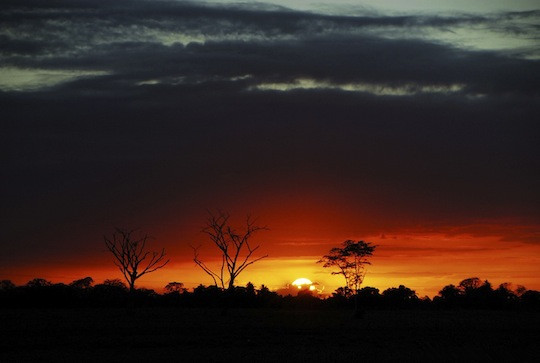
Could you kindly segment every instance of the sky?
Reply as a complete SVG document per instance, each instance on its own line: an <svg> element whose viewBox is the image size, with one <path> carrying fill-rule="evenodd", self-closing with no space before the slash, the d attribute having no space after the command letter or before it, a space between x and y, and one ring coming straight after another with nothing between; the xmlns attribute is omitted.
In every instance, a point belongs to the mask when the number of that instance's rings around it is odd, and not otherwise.
<svg viewBox="0 0 540 363"><path fill-rule="evenodd" d="M0 277L22 284L34 277L66 282L89 275L97 281L120 277L102 240L118 226L150 234L155 250L165 248L171 262L163 269L139 279L139 285L159 289L171 281L183 281L189 287L212 282L194 263L192 247L201 245L201 257L210 264L219 257L202 231L209 211L226 210L240 229L248 213L269 229L252 237L267 258L251 266L237 279L242 285L250 281L277 289L303 276L330 292L344 283L315 261L346 239L369 241L377 245L364 284L382 289L402 284L431 297L445 285L476 276L494 283L511 282L540 290L540 45L540 7L536 1L298 1L252 2L208 1L3 0L0 4L1 234Z"/></svg>

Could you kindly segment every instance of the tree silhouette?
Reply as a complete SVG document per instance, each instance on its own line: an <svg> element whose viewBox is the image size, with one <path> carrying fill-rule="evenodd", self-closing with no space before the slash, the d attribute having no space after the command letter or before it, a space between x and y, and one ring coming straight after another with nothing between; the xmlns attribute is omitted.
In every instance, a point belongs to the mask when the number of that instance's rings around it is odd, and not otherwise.
<svg viewBox="0 0 540 363"><path fill-rule="evenodd" d="M477 277L471 277L473 278L469 278L462 280L459 284L459 288L465 293L467 293L474 290L479 288L483 284L481 280Z"/></svg>
<svg viewBox="0 0 540 363"><path fill-rule="evenodd" d="M74 288L77 289L87 289L91 287L94 282L94 280L90 277L85 277L85 278L74 280L69 286Z"/></svg>
<svg viewBox="0 0 540 363"><path fill-rule="evenodd" d="M338 268L339 271L333 271L332 274L336 274L343 275L346 282L346 287L354 291L355 301L355 312L356 316L360 315L358 304L358 293L366 272L365 266L371 263L366 259L371 256L377 246L373 245L368 242L360 241L346 240L341 247L332 248L329 253L321 258L317 263L323 263L323 267L328 268Z"/></svg>
<svg viewBox="0 0 540 363"><path fill-rule="evenodd" d="M51 282L42 278L34 278L27 283L26 286L30 288L38 288L49 287L53 285Z"/></svg>
<svg viewBox="0 0 540 363"><path fill-rule="evenodd" d="M396 307L405 307L410 306L416 302L418 302L418 297L415 291L403 285L399 285L398 289L394 287L386 289L382 294L386 301L389 306Z"/></svg>
<svg viewBox="0 0 540 363"><path fill-rule="evenodd" d="M442 300L443 304L447 306L455 306L460 303L463 294L461 290L454 285L450 284L445 286L439 291L439 295Z"/></svg>
<svg viewBox="0 0 540 363"><path fill-rule="evenodd" d="M125 284L119 279L107 279L101 284L97 286L105 286L106 288L122 290L123 291L127 291L127 288Z"/></svg>
<svg viewBox="0 0 540 363"><path fill-rule="evenodd" d="M246 219L245 231L237 232L229 223L230 214L219 211L216 215L209 212L209 216L205 228L201 231L208 235L213 244L217 247L221 255L221 265L218 273L211 269L199 258L199 247L192 247L194 251L194 262L206 273L213 279L215 286L219 286L224 289L232 290L236 279L247 267L260 260L268 256L268 254L257 258L253 257L253 253L259 249L259 245L253 247L250 243L250 239L256 231L267 230L267 227L261 227L256 225L249 215Z"/></svg>
<svg viewBox="0 0 540 363"><path fill-rule="evenodd" d="M363 306L367 305L372 307L377 305L378 304L381 297L379 289L372 287L366 286L368 287L361 288L358 293L358 298L362 305Z"/></svg>
<svg viewBox="0 0 540 363"><path fill-rule="evenodd" d="M129 231L118 228L111 238L104 236L105 243L108 250L112 253L115 258L113 262L119 269L122 273L129 286L130 292L135 290L135 281L144 275L155 271L165 266L170 260L163 261L166 255L164 249L159 252L151 252L146 250L146 244L149 238L148 234L138 238L133 237L134 230Z"/></svg>
<svg viewBox="0 0 540 363"><path fill-rule="evenodd" d="M518 299L518 295L513 291L512 292L511 283L501 283L497 289L493 291L493 297L497 306L507 307L512 305L516 303Z"/></svg>
<svg viewBox="0 0 540 363"><path fill-rule="evenodd" d="M0 283L0 291L5 291L14 289L16 286L11 280L7 280L7 279L5 280L1 280Z"/></svg>
<svg viewBox="0 0 540 363"><path fill-rule="evenodd" d="M182 293L186 291L188 291L187 290L182 282L169 282L164 288L164 290L168 293Z"/></svg>
<svg viewBox="0 0 540 363"><path fill-rule="evenodd" d="M344 287L340 287L335 290L336 291L331 294L334 296L338 296L348 298L353 295L353 291L348 287L346 286Z"/></svg>

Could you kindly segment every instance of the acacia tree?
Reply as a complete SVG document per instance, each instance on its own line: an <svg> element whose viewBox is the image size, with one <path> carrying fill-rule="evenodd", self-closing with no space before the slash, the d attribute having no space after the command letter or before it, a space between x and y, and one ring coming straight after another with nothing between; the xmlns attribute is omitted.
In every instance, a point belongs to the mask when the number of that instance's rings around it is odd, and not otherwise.
<svg viewBox="0 0 540 363"><path fill-rule="evenodd" d="M194 262L206 273L213 279L215 286L224 289L232 290L236 279L247 267L269 255L253 258L253 254L258 250L260 246L251 246L250 239L255 232L262 230L267 230L268 228L255 225L250 215L246 219L245 229L239 232L229 224L230 214L220 211L216 214L209 212L209 215L206 225L201 232L206 233L221 255L221 266L217 272L208 267L199 257L199 251L200 247L192 247L194 251Z"/></svg>
<svg viewBox="0 0 540 363"><path fill-rule="evenodd" d="M317 263L323 263L323 267L328 268L337 268L339 271L333 271L332 274L338 274L344 277L346 284L346 288L353 292L355 297L355 313L359 316L358 301L358 294L366 272L365 266L371 264L368 260L368 257L372 256L376 246L368 242L360 241L346 240L341 247L336 247L331 249L328 254L323 256Z"/></svg>
<svg viewBox="0 0 540 363"><path fill-rule="evenodd" d="M114 232L111 238L104 236L105 244L107 248L114 256L114 263L122 273L129 286L130 292L135 291L135 281L147 273L150 273L162 268L170 261L165 259L166 254L163 248L161 252L147 251L146 244L149 239L149 235L145 235L138 237L133 237L134 230L127 230L116 228L116 232Z"/></svg>

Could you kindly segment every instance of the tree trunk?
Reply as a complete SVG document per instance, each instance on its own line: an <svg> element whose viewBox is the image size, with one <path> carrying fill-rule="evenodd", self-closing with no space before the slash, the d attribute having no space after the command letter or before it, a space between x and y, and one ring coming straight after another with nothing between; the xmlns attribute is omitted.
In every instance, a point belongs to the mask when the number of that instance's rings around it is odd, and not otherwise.
<svg viewBox="0 0 540 363"><path fill-rule="evenodd" d="M135 280L137 279L133 277L135 276L130 276L129 287L130 294L133 294L135 291Z"/></svg>
<svg viewBox="0 0 540 363"><path fill-rule="evenodd" d="M235 278L231 277L228 284L228 291L232 291L234 288L234 279Z"/></svg>
<svg viewBox="0 0 540 363"><path fill-rule="evenodd" d="M132 278L132 276L130 276L129 287L129 291L127 301L127 307L130 309L134 308L136 304L135 299L135 290L136 292L135 285L135 279Z"/></svg>

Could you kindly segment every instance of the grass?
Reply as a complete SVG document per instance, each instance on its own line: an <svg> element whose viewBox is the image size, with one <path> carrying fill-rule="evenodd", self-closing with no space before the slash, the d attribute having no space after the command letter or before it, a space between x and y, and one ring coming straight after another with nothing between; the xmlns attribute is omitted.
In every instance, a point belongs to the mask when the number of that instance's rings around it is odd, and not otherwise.
<svg viewBox="0 0 540 363"><path fill-rule="evenodd" d="M32 361L70 362L121 361L196 361L213 362L246 361L268 362L277 361L452 361L505 361L540 362L540 349L537 344L540 333L540 314L536 312L464 311L369 311L363 319L352 319L350 311L320 311L245 309L232 309L224 317L218 309L195 309L150 308L146 309L16 309L0 310L3 338L0 344L0 362Z"/></svg>

